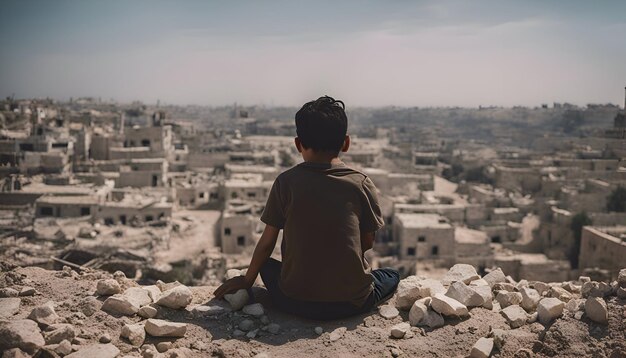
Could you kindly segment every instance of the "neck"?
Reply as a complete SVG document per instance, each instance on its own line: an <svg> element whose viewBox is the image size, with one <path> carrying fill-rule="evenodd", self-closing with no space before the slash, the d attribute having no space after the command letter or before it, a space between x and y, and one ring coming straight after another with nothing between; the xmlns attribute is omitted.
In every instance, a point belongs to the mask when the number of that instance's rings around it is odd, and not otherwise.
<svg viewBox="0 0 626 358"><path fill-rule="evenodd" d="M305 161L308 162L324 164L336 164L341 163L341 159L335 154L331 153L311 153L310 155L304 156L303 155Z"/></svg>

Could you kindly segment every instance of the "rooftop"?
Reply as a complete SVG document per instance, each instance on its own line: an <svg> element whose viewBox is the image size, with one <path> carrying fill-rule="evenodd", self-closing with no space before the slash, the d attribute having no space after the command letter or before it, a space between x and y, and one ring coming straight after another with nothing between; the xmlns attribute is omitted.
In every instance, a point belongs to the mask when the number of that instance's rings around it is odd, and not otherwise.
<svg viewBox="0 0 626 358"><path fill-rule="evenodd" d="M442 216L437 214L407 213L396 213L394 219L401 223L403 227L408 228L439 228L443 229L452 228L452 227L446 218Z"/></svg>

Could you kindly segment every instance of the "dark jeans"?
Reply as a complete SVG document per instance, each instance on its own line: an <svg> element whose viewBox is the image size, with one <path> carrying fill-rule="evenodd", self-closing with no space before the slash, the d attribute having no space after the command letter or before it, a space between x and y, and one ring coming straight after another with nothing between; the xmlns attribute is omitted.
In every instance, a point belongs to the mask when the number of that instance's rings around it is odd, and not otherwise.
<svg viewBox="0 0 626 358"><path fill-rule="evenodd" d="M287 297L280 289L279 284L282 262L269 258L262 267L260 273L263 281L270 295L272 302L277 309L296 315L307 318L321 320L329 320L343 318L370 311L372 309L380 303L388 299L394 294L400 279L398 271L391 268L387 268L372 270L374 289L367 299L363 306L359 307L349 302L319 302L303 301Z"/></svg>

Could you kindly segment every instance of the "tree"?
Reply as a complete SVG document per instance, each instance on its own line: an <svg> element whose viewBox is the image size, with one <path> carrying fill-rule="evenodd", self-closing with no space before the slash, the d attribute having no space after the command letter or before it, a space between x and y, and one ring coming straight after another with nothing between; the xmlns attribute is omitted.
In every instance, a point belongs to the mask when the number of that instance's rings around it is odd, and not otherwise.
<svg viewBox="0 0 626 358"><path fill-rule="evenodd" d="M572 269L578 268L578 263L580 250L580 246L582 234L582 230L584 226L592 225L592 219L584 211L573 216L570 223L570 228L573 232L574 242L572 246L568 257L571 264Z"/></svg>
<svg viewBox="0 0 626 358"><path fill-rule="evenodd" d="M607 210L617 212L626 212L626 188L620 185L608 196L607 201Z"/></svg>

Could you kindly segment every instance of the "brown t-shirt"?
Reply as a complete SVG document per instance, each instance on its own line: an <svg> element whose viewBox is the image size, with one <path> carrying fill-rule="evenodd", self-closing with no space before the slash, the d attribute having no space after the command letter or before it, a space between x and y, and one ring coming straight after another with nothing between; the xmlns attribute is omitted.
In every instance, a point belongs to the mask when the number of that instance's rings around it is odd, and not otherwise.
<svg viewBox="0 0 626 358"><path fill-rule="evenodd" d="M295 299L318 302L350 302L359 306L363 304L373 288L371 270L362 253L360 237L361 233L373 232L381 228L384 224L374 184L366 175L347 167L344 163L326 164L303 162L279 175L272 186L261 220L265 223L283 230L282 263L280 286L285 295Z"/></svg>

